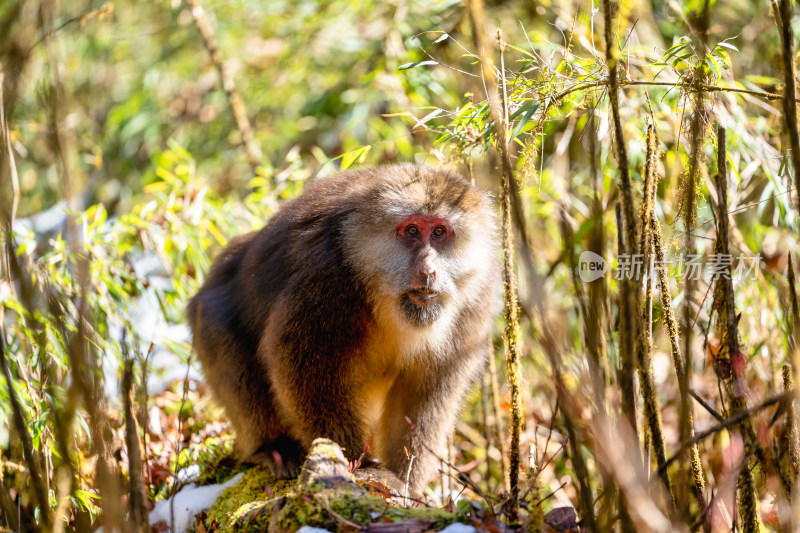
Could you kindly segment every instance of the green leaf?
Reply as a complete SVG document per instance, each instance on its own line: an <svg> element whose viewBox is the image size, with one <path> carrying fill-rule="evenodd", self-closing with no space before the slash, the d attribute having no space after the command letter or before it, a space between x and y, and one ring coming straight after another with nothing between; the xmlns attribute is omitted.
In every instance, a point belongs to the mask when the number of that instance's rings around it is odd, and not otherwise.
<svg viewBox="0 0 800 533"><path fill-rule="evenodd" d="M716 47L722 47L726 48L739 52L738 48L733 45L728 43L724 41L717 43Z"/></svg>
<svg viewBox="0 0 800 533"><path fill-rule="evenodd" d="M680 59L684 59L694 55L694 51L691 47L690 42L681 40L677 43L668 49L662 58L662 62L668 62L674 66L675 66L675 61L670 58L677 57ZM686 48L692 50L688 53L681 56L677 55Z"/></svg>
<svg viewBox="0 0 800 533"><path fill-rule="evenodd" d="M405 70L414 68L419 66L438 65L438 62L429 60L424 61L420 61L409 63L404 64L398 67L398 70Z"/></svg>
<svg viewBox="0 0 800 533"><path fill-rule="evenodd" d="M705 64L707 65L714 75L715 79L719 79L721 76L721 68L719 64L715 58L711 54L707 54Z"/></svg>
<svg viewBox="0 0 800 533"><path fill-rule="evenodd" d="M344 170L349 168L356 162L363 162L365 159L367 154L371 149L372 145L367 145L355 149L346 153L341 155L342 161L341 168Z"/></svg>
<svg viewBox="0 0 800 533"><path fill-rule="evenodd" d="M516 125L511 136L511 140L515 139L526 125L527 125L533 115L538 109L540 106L540 102L531 102L528 110L521 120L519 120Z"/></svg>
<svg viewBox="0 0 800 533"><path fill-rule="evenodd" d="M718 62L722 62L721 67L728 71L731 66L730 56L726 50L715 48L712 52L712 56L716 58Z"/></svg>
<svg viewBox="0 0 800 533"><path fill-rule="evenodd" d="M745 80L755 84L766 85L775 85L781 82L777 78L768 76L758 75L745 75Z"/></svg>
<svg viewBox="0 0 800 533"><path fill-rule="evenodd" d="M774 182L770 180L766 184L759 199L759 202L757 206L757 213L759 217L763 216L763 213L770 203L768 200L773 194L774 188Z"/></svg>
<svg viewBox="0 0 800 533"><path fill-rule="evenodd" d="M509 44L507 44L507 47L518 52L535 59L535 56L529 51L519 47Z"/></svg>
<svg viewBox="0 0 800 533"><path fill-rule="evenodd" d="M425 124L434 118L435 118L445 111L442 109L436 109L424 117L422 119L418 120L414 127L415 128Z"/></svg>
<svg viewBox="0 0 800 533"><path fill-rule="evenodd" d="M737 184L741 187L741 177L731 156L729 152L726 149L726 156L728 163L730 169L731 169L735 176L737 180Z"/></svg>

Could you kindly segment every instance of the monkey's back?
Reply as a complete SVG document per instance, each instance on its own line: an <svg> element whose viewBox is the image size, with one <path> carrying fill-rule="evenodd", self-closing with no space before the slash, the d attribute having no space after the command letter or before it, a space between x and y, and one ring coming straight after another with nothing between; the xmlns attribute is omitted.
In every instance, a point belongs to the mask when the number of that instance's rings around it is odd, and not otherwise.
<svg viewBox="0 0 800 533"><path fill-rule="evenodd" d="M268 357L259 354L259 346L276 305L281 305L280 324L273 324L275 330L284 332L276 342L286 346L290 365L322 385L336 375L316 375L314 361L302 354L324 353L343 358L361 341L364 323L368 314L363 287L346 263L341 247L341 223L350 210L347 206L365 185L351 176L340 175L311 183L302 195L286 203L263 229L233 239L215 261L202 287L189 303L186 315L193 333L193 344L201 362L206 379L237 430L237 446L245 457L255 452L264 439L275 438L287 432L285 416L279 415L274 400L274 385L270 382Z"/></svg>

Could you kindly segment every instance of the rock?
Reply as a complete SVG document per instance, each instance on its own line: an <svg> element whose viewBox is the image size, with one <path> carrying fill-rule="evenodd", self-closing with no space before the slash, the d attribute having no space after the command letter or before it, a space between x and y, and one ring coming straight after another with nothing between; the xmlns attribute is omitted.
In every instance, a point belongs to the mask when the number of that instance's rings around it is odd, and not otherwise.
<svg viewBox="0 0 800 533"><path fill-rule="evenodd" d="M329 486L345 483L353 483L355 480L350 470L341 448L331 440L323 438L314 439L300 476L300 482L304 485L315 482L322 482Z"/></svg>

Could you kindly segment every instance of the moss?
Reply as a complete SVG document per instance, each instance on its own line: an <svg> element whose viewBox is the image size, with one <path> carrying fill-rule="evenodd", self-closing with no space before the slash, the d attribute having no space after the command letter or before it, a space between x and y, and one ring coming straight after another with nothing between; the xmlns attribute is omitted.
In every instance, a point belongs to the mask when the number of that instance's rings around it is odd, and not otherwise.
<svg viewBox="0 0 800 533"><path fill-rule="evenodd" d="M331 489L318 490L319 484L310 490L306 489L289 496L275 518L275 531L295 531L303 526L321 527L333 531L351 530L355 524L362 526L375 522L394 522L412 519L430 520L441 525L452 523L455 519L454 515L438 509L430 508L413 509L396 507L377 496L367 494L358 486L344 485Z"/></svg>
<svg viewBox="0 0 800 533"><path fill-rule="evenodd" d="M200 486L223 483L238 473L244 471L247 467L240 464L234 451L234 443L232 435L226 433L216 437L209 437L198 443L192 443L177 456L175 469L179 471L194 465L198 466L199 476L190 480Z"/></svg>
<svg viewBox="0 0 800 533"><path fill-rule="evenodd" d="M335 531L352 530L356 525L361 526L375 522L394 522L412 519L430 520L432 526L442 526L456 521L453 514L434 508L409 509L397 507L377 496L369 494L360 486L346 483L329 488L323 483L310 483L304 486L292 486L291 482L280 482L273 497L269 499L265 487L274 487L276 483L270 474L262 471L254 473L252 468L237 485L225 491L208 512L207 526L216 517L220 533L257 531L286 532L295 531L303 526L313 526Z"/></svg>
<svg viewBox="0 0 800 533"><path fill-rule="evenodd" d="M528 512L527 520L524 521L524 529L529 532L536 533L544 530L545 518L542 495L543 489L541 478L535 470L531 468L528 476L533 479L531 488L525 499L526 505Z"/></svg>
<svg viewBox="0 0 800 533"><path fill-rule="evenodd" d="M334 442L328 439L319 438L314 440L312 444L312 449L309 455L321 455L332 461L344 461L344 457L341 448Z"/></svg>
<svg viewBox="0 0 800 533"><path fill-rule="evenodd" d="M262 504L267 500L284 494L292 488L294 482L290 481L277 480L267 468L254 467L245 471L242 479L235 485L225 490L207 512L209 524L215 518L219 521L219 531L230 531L233 523L246 512L253 510L253 505Z"/></svg>
<svg viewBox="0 0 800 533"><path fill-rule="evenodd" d="M268 469L258 468L247 470L239 483L223 492L207 513L207 527L216 519L219 533L268 531L273 533L295 531L303 526L317 526L333 531L359 529L368 524L376 522L394 522L412 519L426 520L431 526L451 524L457 518L452 514L433 508L415 509L400 508L369 492L363 487L354 483L341 450L335 443L317 438L303 468L303 473L298 481L277 481Z"/></svg>

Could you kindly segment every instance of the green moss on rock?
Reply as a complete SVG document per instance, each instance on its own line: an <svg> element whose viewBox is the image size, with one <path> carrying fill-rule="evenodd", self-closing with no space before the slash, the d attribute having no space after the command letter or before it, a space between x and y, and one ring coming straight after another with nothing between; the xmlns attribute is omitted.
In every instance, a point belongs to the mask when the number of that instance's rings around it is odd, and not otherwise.
<svg viewBox="0 0 800 533"><path fill-rule="evenodd" d="M288 492L294 485L294 481L277 480L267 468L254 467L245 471L243 477L237 484L225 490L207 512L209 524L215 517L218 521L221 532L229 531L234 521L245 512L252 509L254 504L260 504L270 499ZM249 505L251 509L244 509Z"/></svg>
<svg viewBox="0 0 800 533"><path fill-rule="evenodd" d="M431 508L412 509L399 507L380 497L372 494L362 486L355 483L340 448L333 442L318 438L313 444L299 481L277 481L269 470L261 468L253 468L245 472L244 477L234 486L224 491L208 512L207 526L216 518L219 533L267 531L271 533L293 532L304 526L320 527L332 531L352 531L376 522L398 522L406 520L422 521L430 530L456 521L456 517L451 513Z"/></svg>

